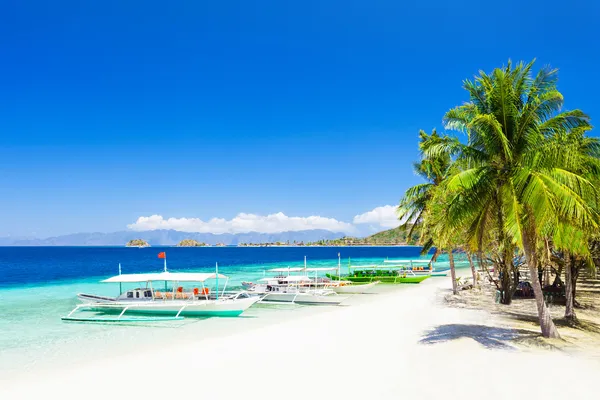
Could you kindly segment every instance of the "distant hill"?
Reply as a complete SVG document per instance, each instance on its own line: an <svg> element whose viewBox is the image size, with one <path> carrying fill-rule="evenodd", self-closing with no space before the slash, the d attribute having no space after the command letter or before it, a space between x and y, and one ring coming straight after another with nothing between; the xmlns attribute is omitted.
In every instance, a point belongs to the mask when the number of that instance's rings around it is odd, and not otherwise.
<svg viewBox="0 0 600 400"><path fill-rule="evenodd" d="M393 228L385 231L379 232L364 239L367 243L372 244L415 244L419 237L419 231L416 229L409 241L407 233L404 229L397 228Z"/></svg>
<svg viewBox="0 0 600 400"><path fill-rule="evenodd" d="M220 243L227 245L236 245L240 243L250 243L295 242L312 242L320 240L330 240L340 238L345 234L315 229L316 230L294 231L268 234L255 232L232 234L192 233L172 230L159 230L138 232L132 231L122 231L110 233L78 233L41 239L31 238L14 238L8 237L0 238L0 245L7 246L122 246L131 240L138 239L144 240L153 246L168 245L175 245L185 239L189 239L213 245Z"/></svg>
<svg viewBox="0 0 600 400"><path fill-rule="evenodd" d="M306 243L306 245L313 246L367 246L371 245L375 246L398 245L416 245L419 238L420 231L416 228L409 241L407 233L404 229L394 228L388 230L380 232L364 238L351 237L347 236L335 239L322 239L315 242Z"/></svg>

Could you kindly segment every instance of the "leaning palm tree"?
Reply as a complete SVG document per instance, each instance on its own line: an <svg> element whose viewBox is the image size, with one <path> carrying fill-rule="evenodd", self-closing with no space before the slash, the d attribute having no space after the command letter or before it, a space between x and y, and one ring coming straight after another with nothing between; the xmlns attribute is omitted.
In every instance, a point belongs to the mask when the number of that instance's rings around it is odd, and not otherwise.
<svg viewBox="0 0 600 400"><path fill-rule="evenodd" d="M447 185L449 204L447 208L449 225L464 227L470 244L480 251L487 251L493 243L505 262L512 262L516 249L524 252L531 277L536 276L542 261L543 239L559 234L562 226L575 226L586 230L597 226L594 211L585 201L595 189L590 181L580 174L569 162L544 151L548 146L549 136L589 127L589 117L579 110L562 112L563 97L556 88L557 70L542 68L533 79L531 72L534 63L512 65L510 61L508 65L489 74L482 72L472 81L464 81L464 88L468 91L470 101L447 112L444 118L446 128L467 133L467 144L451 139L430 148L427 157L450 153L456 155L463 168L448 178ZM536 278L532 281L542 333L545 337L560 337L543 299L542 286Z"/></svg>
<svg viewBox="0 0 600 400"><path fill-rule="evenodd" d="M448 197L450 192L446 186L447 181L444 180L432 190L432 196L428 204L424 220L427 231L436 247L436 251L447 251L450 267L453 295L458 293L456 272L453 250L463 246L462 235L460 228L456 228L451 222L448 217Z"/></svg>
<svg viewBox="0 0 600 400"><path fill-rule="evenodd" d="M414 231L417 227L420 231L419 242L422 246L421 254L426 254L434 247L436 248L432 260L436 260L443 251L448 251L452 281L453 294L457 294L457 286L453 251L455 243L446 229L445 225L437 221L442 214L441 207L445 202L440 200L440 196L444 196L445 191L440 189L454 164L449 152L440 152L430 156L424 156L429 148L447 140L445 136L440 136L435 129L429 134L421 130L419 134L420 139L419 146L422 160L414 164L415 173L425 180L425 183L419 184L407 189L404 196L401 200L398 209L399 220L403 221L399 228L408 231L407 237L411 238Z"/></svg>
<svg viewBox="0 0 600 400"><path fill-rule="evenodd" d="M439 153L434 156L428 157L423 156L424 152L430 147L443 140L443 136L440 136L434 128L432 133L428 134L422 130L419 133L420 141L419 146L422 155L421 160L413 165L415 173L423 179L425 183L419 184L407 189L404 196L400 201L398 209L398 216L399 220L403 221L399 228L407 232L407 237L409 241L416 229L420 230L419 238L418 242L423 246L423 254L426 254L434 245L433 237L428 232L424 223L427 212L431 201L434 195L435 188L439 186L447 176L452 163L449 153ZM437 249L434 258L439 254Z"/></svg>

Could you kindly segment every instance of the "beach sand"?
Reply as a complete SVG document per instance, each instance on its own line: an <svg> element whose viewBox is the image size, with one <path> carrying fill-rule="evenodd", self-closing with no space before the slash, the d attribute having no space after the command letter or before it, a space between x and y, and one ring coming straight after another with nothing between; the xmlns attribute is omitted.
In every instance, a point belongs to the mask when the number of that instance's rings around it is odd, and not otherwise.
<svg viewBox="0 0 600 400"><path fill-rule="evenodd" d="M450 284L449 278L431 278L420 284L367 297L364 301L346 306L330 307L325 311L246 331L233 331L224 336L177 342L165 342L154 351L95 360L71 365L58 365L51 371L26 375L1 381L0 399L34 399L54 394L63 399L154 398L166 396L170 398L265 398L434 399L475 398L479 399L546 398L598 399L594 386L600 370L600 360L557 350L519 348L513 342L520 334L485 311L449 307L441 301Z"/></svg>

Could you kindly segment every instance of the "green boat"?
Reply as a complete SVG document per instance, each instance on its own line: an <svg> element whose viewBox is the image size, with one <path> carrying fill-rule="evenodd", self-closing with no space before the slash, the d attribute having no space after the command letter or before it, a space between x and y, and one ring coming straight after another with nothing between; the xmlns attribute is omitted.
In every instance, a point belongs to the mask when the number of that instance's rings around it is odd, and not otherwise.
<svg viewBox="0 0 600 400"><path fill-rule="evenodd" d="M416 274L410 270L405 270L392 266L386 266L375 265L371 266L349 266L350 273L346 276L342 276L331 274L326 274L327 277L333 280L347 280L358 283L366 283L376 281L383 283L399 284L400 283L419 283L431 276L431 274Z"/></svg>
<svg viewBox="0 0 600 400"><path fill-rule="evenodd" d="M429 275L419 276L403 276L405 275L389 276L371 275L369 276L344 276L340 279L347 280L358 283L366 283L375 281L379 281L382 283L390 283L394 284L405 283L419 283L426 279L430 277ZM333 280L339 280L340 278L339 276L331 274L326 274L326 276Z"/></svg>

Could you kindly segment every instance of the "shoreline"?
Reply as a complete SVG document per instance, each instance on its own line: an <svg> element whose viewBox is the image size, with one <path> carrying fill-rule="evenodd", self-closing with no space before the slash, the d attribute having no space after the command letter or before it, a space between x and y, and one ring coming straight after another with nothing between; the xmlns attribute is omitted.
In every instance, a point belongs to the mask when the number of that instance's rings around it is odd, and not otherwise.
<svg viewBox="0 0 600 400"><path fill-rule="evenodd" d="M164 395L200 393L204 396L259 398L278 393L294 398L316 397L383 398L397 399L399 394L408 398L481 398L484 389L486 399L506 398L507 393L531 393L531 382L548 382L564 378L564 371L578 369L571 385L540 385L533 396L556 398L560 392L578 399L596 398L585 389L600 370L599 362L557 351L524 350L512 344L517 331L485 311L456 308L439 301L449 290L449 278L431 278L417 285L405 285L385 293L366 296L355 304L324 309L317 313L294 316L262 326L240 331L233 319L223 321L231 328L223 335L200 339L191 337L181 342L161 342L151 350L69 365L58 365L51 371L10 378L1 385L0 394L9 398L30 398L50 392L60 392L62 398L90 397L101 398L114 395L139 395L142 383L159 380L151 389L152 395ZM512 370L524 379L505 378L500 385L499 377ZM540 368L541 365L556 365L552 369ZM470 271L460 271L467 277Z"/></svg>

